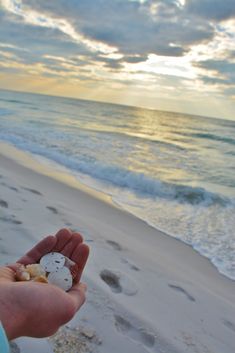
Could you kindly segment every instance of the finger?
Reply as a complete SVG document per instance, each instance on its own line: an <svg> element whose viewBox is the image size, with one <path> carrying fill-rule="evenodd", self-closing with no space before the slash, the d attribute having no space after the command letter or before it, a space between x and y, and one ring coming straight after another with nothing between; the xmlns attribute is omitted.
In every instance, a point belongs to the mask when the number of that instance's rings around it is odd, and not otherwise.
<svg viewBox="0 0 235 353"><path fill-rule="evenodd" d="M0 282L14 282L15 280L15 270L12 268L8 266L3 266L5 267L0 267Z"/></svg>
<svg viewBox="0 0 235 353"><path fill-rule="evenodd" d="M16 269L19 269L22 265L19 263L12 263L14 264L9 264L6 266L15 272L18 270Z"/></svg>
<svg viewBox="0 0 235 353"><path fill-rule="evenodd" d="M72 236L69 241L64 247L61 252L62 252L62 254L70 258L71 258L72 254L79 244L81 244L83 240L82 236L78 233L73 233Z"/></svg>
<svg viewBox="0 0 235 353"><path fill-rule="evenodd" d="M71 256L71 260L75 262L78 266L78 273L74 280L76 284L78 282L79 282L84 268L88 258L89 254L89 248L86 244L82 243L80 244L78 244L76 248L74 250Z"/></svg>
<svg viewBox="0 0 235 353"><path fill-rule="evenodd" d="M18 262L26 265L29 264L38 262L41 257L47 253L49 253L55 246L57 241L56 237L52 236L47 236L21 258L16 262Z"/></svg>
<svg viewBox="0 0 235 353"><path fill-rule="evenodd" d="M57 240L57 242L55 248L52 250L56 251L61 252L64 247L70 240L72 236L72 232L68 229L64 228L60 230L59 230L55 236Z"/></svg>
<svg viewBox="0 0 235 353"><path fill-rule="evenodd" d="M82 306L85 301L85 295L87 288L86 284L82 283L78 283L80 284L75 284L68 293L68 294L72 299L75 305L75 310L78 311L81 306Z"/></svg>

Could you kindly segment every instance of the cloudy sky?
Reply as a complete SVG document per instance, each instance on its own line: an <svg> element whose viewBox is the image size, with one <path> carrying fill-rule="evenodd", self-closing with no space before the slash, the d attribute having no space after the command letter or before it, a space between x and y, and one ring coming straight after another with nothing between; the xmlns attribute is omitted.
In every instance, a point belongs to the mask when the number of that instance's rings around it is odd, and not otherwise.
<svg viewBox="0 0 235 353"><path fill-rule="evenodd" d="M53 0L0 0L0 88L90 99L174 111L226 118L235 119L235 0L229 0Z"/></svg>

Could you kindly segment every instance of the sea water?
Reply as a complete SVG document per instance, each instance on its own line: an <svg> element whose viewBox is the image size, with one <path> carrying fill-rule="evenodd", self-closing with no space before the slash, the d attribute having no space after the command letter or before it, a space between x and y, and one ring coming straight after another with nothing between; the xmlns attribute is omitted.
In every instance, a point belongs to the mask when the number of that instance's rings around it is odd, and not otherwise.
<svg viewBox="0 0 235 353"><path fill-rule="evenodd" d="M0 140L10 143L18 148L57 163L90 187L110 195L115 203L160 230L189 244L203 255L210 259L220 272L235 280L235 122L222 119L215 119L184 114L139 108L74 99L24 93L0 91Z"/></svg>

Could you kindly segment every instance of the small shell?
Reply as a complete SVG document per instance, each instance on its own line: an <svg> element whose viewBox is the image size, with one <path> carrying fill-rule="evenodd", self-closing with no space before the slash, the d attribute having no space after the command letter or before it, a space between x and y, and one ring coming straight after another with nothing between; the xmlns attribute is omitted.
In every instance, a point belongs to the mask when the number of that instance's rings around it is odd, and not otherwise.
<svg viewBox="0 0 235 353"><path fill-rule="evenodd" d="M66 291L67 291L72 287L73 283L72 274L71 276L70 270L66 267L64 267L54 272L49 273L48 278L49 283L57 286Z"/></svg>
<svg viewBox="0 0 235 353"><path fill-rule="evenodd" d="M43 275L41 275L36 277L32 280L35 282L46 283L48 283L48 279Z"/></svg>
<svg viewBox="0 0 235 353"><path fill-rule="evenodd" d="M77 264L74 264L73 266L69 268L70 271L73 279L75 279L77 277L78 273L78 271L79 269Z"/></svg>
<svg viewBox="0 0 235 353"><path fill-rule="evenodd" d="M48 272L53 272L58 270L64 266L65 262L65 256L57 252L52 252L43 256L40 261L40 264L45 271Z"/></svg>
<svg viewBox="0 0 235 353"><path fill-rule="evenodd" d="M26 266L26 271L29 273L31 278L33 278L41 276L46 276L46 274L44 270L40 264L31 264Z"/></svg>
<svg viewBox="0 0 235 353"><path fill-rule="evenodd" d="M24 265L21 265L16 271L15 277L17 281L29 281L30 279L30 275L26 270Z"/></svg>
<svg viewBox="0 0 235 353"><path fill-rule="evenodd" d="M70 267L76 264L75 263L75 262L70 259L71 258L65 257L65 264L64 265L69 268Z"/></svg>
<svg viewBox="0 0 235 353"><path fill-rule="evenodd" d="M73 279L77 276L78 272L78 266L75 262L70 259L66 257L65 265L68 269L69 268L70 271Z"/></svg>

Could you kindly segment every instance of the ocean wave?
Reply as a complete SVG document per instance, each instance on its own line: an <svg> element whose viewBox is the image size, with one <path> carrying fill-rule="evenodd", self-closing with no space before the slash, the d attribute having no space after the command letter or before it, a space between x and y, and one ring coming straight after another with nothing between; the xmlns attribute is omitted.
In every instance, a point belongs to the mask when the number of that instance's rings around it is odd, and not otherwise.
<svg viewBox="0 0 235 353"><path fill-rule="evenodd" d="M207 206L213 204L218 204L225 206L231 203L229 199L214 193L210 192L203 188L184 185L180 185L172 183L167 183L160 180L154 179L148 176L143 173L139 173L115 166L107 166L96 162L94 163L81 162L77 164L78 170L83 173L88 174L95 178L100 179L119 187L123 188L127 188L137 193L148 196L152 198L161 198L188 204L195 205L201 204Z"/></svg>
<svg viewBox="0 0 235 353"><path fill-rule="evenodd" d="M54 151L49 148L31 144L27 144L24 140L18 137L12 136L9 141L9 134L8 138L0 135L1 139L12 143L17 147L28 151L28 152L42 156L59 164L73 171L82 173L109 184L115 187L126 188L137 194L153 198L160 198L179 202L180 203L187 203L193 205L201 205L208 206L214 204L218 204L224 206L231 204L232 200L223 196L209 191L201 187L194 187L187 185L183 185L165 182L142 173L131 170L118 166L112 165L108 165L94 159L83 156L75 157L66 155L58 151Z"/></svg>
<svg viewBox="0 0 235 353"><path fill-rule="evenodd" d="M122 131L115 131L111 129L101 130L101 128L95 128L85 127L81 125L82 126L79 126L80 130L91 133L107 136L113 136L119 138L125 139L128 138L128 140L137 141L146 141L151 144L155 144L160 146L161 147L167 147L167 148L181 151L185 151L192 150L192 148L188 147L187 149L173 142L168 142L161 140L155 138L157 137L149 137L149 136L132 132ZM181 142L179 139L177 142ZM77 125L76 122L75 125Z"/></svg>
<svg viewBox="0 0 235 353"><path fill-rule="evenodd" d="M201 205L208 206L212 204L218 204L222 206L229 205L232 201L225 197L211 192L201 187L194 187L186 185L180 185L172 183L167 183L157 179L150 177L144 173L140 173L116 166L106 165L94 160L77 160L63 156L55 151L52 155L47 152L45 156L66 167L74 171L82 173L117 187L128 189L135 193L153 198L160 198L179 202L180 203L187 203L193 205Z"/></svg>
<svg viewBox="0 0 235 353"><path fill-rule="evenodd" d="M222 137L214 134L206 133L194 133L190 135L193 137L199 138L203 139L208 140L211 140L221 142L227 143L230 144L235 145L235 139L233 138L223 136L225 137Z"/></svg>
<svg viewBox="0 0 235 353"><path fill-rule="evenodd" d="M23 100L11 99L0 98L0 101L11 103L24 104L29 104L29 105L32 103L21 101Z"/></svg>

